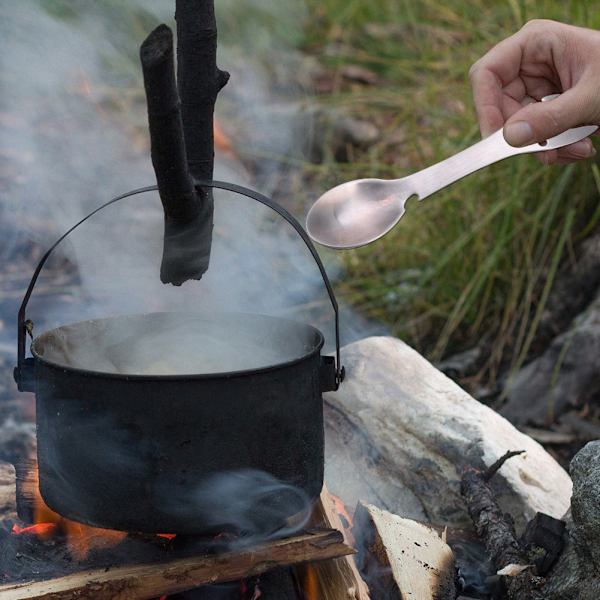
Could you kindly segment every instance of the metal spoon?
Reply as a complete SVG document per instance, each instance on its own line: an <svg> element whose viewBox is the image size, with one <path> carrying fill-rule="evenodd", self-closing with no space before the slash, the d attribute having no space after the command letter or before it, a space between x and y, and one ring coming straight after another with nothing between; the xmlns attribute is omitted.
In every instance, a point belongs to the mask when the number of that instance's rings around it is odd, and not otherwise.
<svg viewBox="0 0 600 600"><path fill-rule="evenodd" d="M541 144L537 143L519 148L508 145L501 130L451 157L411 175L397 180L364 179L347 182L331 189L320 197L308 212L306 225L308 233L313 240L328 247L339 249L358 247L373 242L390 231L404 214L406 201L414 194L421 200L464 177L493 163L515 155L545 151L569 145L588 137L597 130L597 126L582 126L565 131Z"/></svg>

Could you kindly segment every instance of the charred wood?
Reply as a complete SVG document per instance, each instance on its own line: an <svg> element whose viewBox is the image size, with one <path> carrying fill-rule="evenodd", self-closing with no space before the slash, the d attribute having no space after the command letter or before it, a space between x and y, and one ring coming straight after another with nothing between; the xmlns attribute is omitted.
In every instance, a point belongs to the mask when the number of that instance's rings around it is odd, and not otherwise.
<svg viewBox="0 0 600 600"><path fill-rule="evenodd" d="M166 219L185 222L195 219L199 211L191 178L188 171L179 98L176 85L173 48L173 36L170 28L165 25L160 25L150 33L141 46L140 55L143 70L148 112L152 160Z"/></svg>
<svg viewBox="0 0 600 600"><path fill-rule="evenodd" d="M535 564L536 569L538 574L543 576L547 574L554 565L564 548L564 536L566 523L563 521L542 513L537 513L533 519L529 522L523 535L521 543L526 549L529 562Z"/></svg>
<svg viewBox="0 0 600 600"><path fill-rule="evenodd" d="M160 277L163 283L181 284L190 279L200 279L209 266L212 239L213 217L213 204L212 191L195 189L195 180L212 180L214 159L213 114L217 95L228 79L228 74L216 68L216 25L213 0L177 0L176 7L178 42L178 82L175 77L172 31L164 24L156 28L143 43L140 52L147 98L152 160L165 214L164 243Z"/></svg>
<svg viewBox="0 0 600 600"><path fill-rule="evenodd" d="M512 518L501 511L495 499L494 493L489 483L491 479L508 459L523 453L523 451L509 451L487 469L481 469L469 466L462 468L461 492L479 537L484 541L487 552L499 574L503 576L509 600L542 600L540 589L545 581L539 577L530 564L517 539Z"/></svg>
<svg viewBox="0 0 600 600"><path fill-rule="evenodd" d="M229 73L219 70L216 63L217 39L217 31L213 0L176 0L176 7L178 68L177 73L178 86L181 103L188 165L192 176L198 180L212 180L214 160L213 115L217 95L229 80Z"/></svg>
<svg viewBox="0 0 600 600"><path fill-rule="evenodd" d="M478 534L485 543L487 551L497 569L501 569L510 564L526 564L518 542L512 521L504 515L496 503L494 494L489 484L490 479L507 459L522 452L512 452L506 454L498 461L486 470L468 466L462 470L461 491Z"/></svg>
<svg viewBox="0 0 600 600"><path fill-rule="evenodd" d="M281 567L306 562L330 559L350 554L355 551L345 544L340 532L330 529L304 533L290 538L275 541L236 552L188 557L157 564L148 564L115 568L91 570L53 579L0 586L0 597L9 597L13 600L39 599L48 600L73 600L92 597L98 600L135 600L181 592L208 584L239 580Z"/></svg>

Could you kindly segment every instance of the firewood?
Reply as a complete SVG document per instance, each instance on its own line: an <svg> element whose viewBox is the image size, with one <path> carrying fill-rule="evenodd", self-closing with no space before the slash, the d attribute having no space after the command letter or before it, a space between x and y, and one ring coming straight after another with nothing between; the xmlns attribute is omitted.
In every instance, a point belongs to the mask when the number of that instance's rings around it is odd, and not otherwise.
<svg viewBox="0 0 600 600"><path fill-rule="evenodd" d="M565 544L564 537L566 525L565 521L557 519L543 513L538 512L528 524L520 542L527 548L527 554L530 561L534 563L538 574L543 576L547 574L553 566L562 552Z"/></svg>
<svg viewBox="0 0 600 600"><path fill-rule="evenodd" d="M504 576L504 580L507 590L507 597L511 600L542 600L539 590L543 584L543 579L539 577L528 561L517 539L513 524L509 516L503 514L496 502L493 491L489 483L491 479L508 459L523 453L523 451L508 451L486 470L470 466L464 467L462 472L461 491L477 533L484 543L488 554L499 574Z"/></svg>
<svg viewBox="0 0 600 600"><path fill-rule="evenodd" d="M465 500L470 515L479 536L485 543L487 552L498 571L510 564L527 564L520 550L513 524L507 519L495 501L494 494L489 484L490 479L507 459L521 453L521 451L506 454L487 470L467 466L462 470L461 493Z"/></svg>
<svg viewBox="0 0 600 600"><path fill-rule="evenodd" d="M16 462L15 466L16 478L16 501L17 513L20 519L26 523L34 523L34 518L36 497L39 497L37 470L37 458L34 453L29 459L24 458Z"/></svg>
<svg viewBox="0 0 600 600"><path fill-rule="evenodd" d="M349 555L344 557L336 559L303 566L296 569L298 579L304 583L305 588L313 585L312 595L320 600L371 600L368 587L360 575L353 556ZM329 527L342 531L346 544L353 545L354 541L349 539L347 528L342 521L336 509L334 501L325 485L312 513L311 525L319 527Z"/></svg>
<svg viewBox="0 0 600 600"><path fill-rule="evenodd" d="M453 600L456 595L454 580L454 557L451 549L433 528L409 519L403 518L371 505L358 504L355 514L355 528L359 545L359 563L362 571L368 578L371 593L379 600L401 600L405 598L413 598L421 600Z"/></svg>
<svg viewBox="0 0 600 600"><path fill-rule="evenodd" d="M9 518L15 519L16 515L16 480L15 469L10 463L0 462L0 513L4 519Z"/></svg>
<svg viewBox="0 0 600 600"><path fill-rule="evenodd" d="M157 564L149 564L87 571L49 580L10 584L0 586L0 597L15 600L79 600L92 597L96 600L139 600L177 593L207 584L214 584L247 578L279 567L314 561L320 561L352 554L354 550L343 542L342 533L331 529L322 529L267 543L235 552L188 557Z"/></svg>

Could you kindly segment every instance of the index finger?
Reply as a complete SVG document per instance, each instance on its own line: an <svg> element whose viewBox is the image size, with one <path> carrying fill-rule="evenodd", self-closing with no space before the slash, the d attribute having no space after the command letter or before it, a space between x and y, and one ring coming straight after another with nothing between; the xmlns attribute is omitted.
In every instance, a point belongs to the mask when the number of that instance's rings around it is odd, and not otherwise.
<svg viewBox="0 0 600 600"><path fill-rule="evenodd" d="M473 66L470 71L470 76L475 106L482 134L484 137L503 127L505 120L502 108L503 102L503 88L519 76L523 52L520 37L520 31L495 46L477 62Z"/></svg>

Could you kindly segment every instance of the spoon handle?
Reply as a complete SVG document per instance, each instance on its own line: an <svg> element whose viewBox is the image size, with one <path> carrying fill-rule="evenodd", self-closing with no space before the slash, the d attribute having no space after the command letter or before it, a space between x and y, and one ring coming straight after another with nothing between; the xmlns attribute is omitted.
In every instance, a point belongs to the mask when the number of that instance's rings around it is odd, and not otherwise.
<svg viewBox="0 0 600 600"><path fill-rule="evenodd" d="M522 147L513 147L506 142L503 136L503 131L499 130L483 140L440 162L413 174L401 180L404 186L408 182L410 191L418 196L422 200L434 193L468 175L489 165L514 155L538 152L555 149L577 142L591 135L598 128L594 126L583 126L568 130L548 140L544 145L537 143Z"/></svg>

